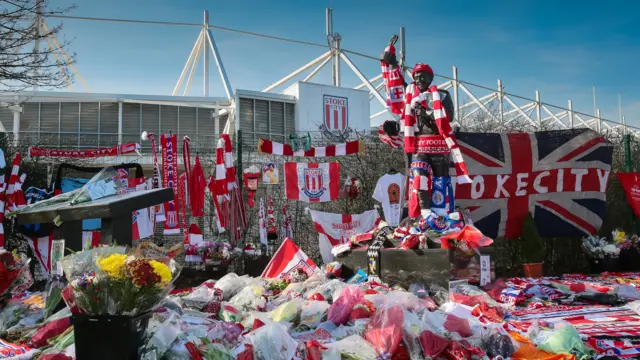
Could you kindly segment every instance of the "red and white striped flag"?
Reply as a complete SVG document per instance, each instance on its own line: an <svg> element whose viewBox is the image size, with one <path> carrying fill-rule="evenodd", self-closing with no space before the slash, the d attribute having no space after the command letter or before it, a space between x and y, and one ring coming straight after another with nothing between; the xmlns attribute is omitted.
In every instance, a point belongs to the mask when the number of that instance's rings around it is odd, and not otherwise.
<svg viewBox="0 0 640 360"><path fill-rule="evenodd" d="M339 196L340 186L340 164L336 162L326 163L301 163L285 162L284 169L284 178L286 198L290 200L296 200L308 202L323 202L337 200Z"/></svg>
<svg viewBox="0 0 640 360"><path fill-rule="evenodd" d="M290 238L286 238L273 256L260 277L269 279L280 278L284 278L296 269L302 269L309 274L317 270L317 266Z"/></svg>
<svg viewBox="0 0 640 360"><path fill-rule="evenodd" d="M315 228L319 235L319 247L324 263L328 264L333 261L332 248L342 244L349 243L352 236L370 231L377 226L380 221L380 217L377 210L369 210L359 214L341 214L329 213L312 210L310 212Z"/></svg>

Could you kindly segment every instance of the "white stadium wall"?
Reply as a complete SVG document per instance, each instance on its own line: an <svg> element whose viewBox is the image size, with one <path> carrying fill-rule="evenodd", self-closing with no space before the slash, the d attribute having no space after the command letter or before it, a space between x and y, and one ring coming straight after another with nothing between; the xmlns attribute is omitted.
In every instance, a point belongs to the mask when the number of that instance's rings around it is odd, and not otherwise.
<svg viewBox="0 0 640 360"><path fill-rule="evenodd" d="M319 132L322 125L329 125L329 130L341 132L346 128L357 131L370 131L370 107L369 92L365 90L357 90L313 83L298 82L284 90L284 94L291 95L298 99L295 110L295 128L297 132ZM346 119L343 118L346 113Z"/></svg>

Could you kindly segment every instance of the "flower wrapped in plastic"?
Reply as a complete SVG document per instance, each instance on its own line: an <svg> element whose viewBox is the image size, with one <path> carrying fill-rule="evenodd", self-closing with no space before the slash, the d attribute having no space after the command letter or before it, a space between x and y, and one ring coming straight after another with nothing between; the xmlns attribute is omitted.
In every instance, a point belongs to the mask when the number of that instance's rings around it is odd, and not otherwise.
<svg viewBox="0 0 640 360"><path fill-rule="evenodd" d="M0 248L0 298L10 297L11 293L26 291L33 283L33 278L29 269L30 260L24 254L20 254L7 251L3 248Z"/></svg>
<svg viewBox="0 0 640 360"><path fill-rule="evenodd" d="M198 246L198 252L202 258L204 262L211 260L215 265L220 264L227 265L231 262L232 258L236 256L238 252L234 252L232 246L227 242L217 241L212 242L206 242Z"/></svg>
<svg viewBox="0 0 640 360"><path fill-rule="evenodd" d="M123 315L134 316L154 309L169 293L173 288L172 284L179 272L176 262L168 257L155 259L126 254L122 248L118 251L108 253L100 252L96 249L90 250L96 252L88 259L95 259L93 265L85 264L83 271L79 272L69 269L75 275L71 277L69 287L75 305L80 312L89 315ZM72 261L63 262L63 269L67 265L75 263ZM69 255L78 257L84 254Z"/></svg>
<svg viewBox="0 0 640 360"><path fill-rule="evenodd" d="M583 238L582 247L585 252L589 258L595 260L607 258L618 258L620 254L620 245L624 245L624 241L617 244L611 243L607 243L606 238L600 238L596 236L591 236Z"/></svg>

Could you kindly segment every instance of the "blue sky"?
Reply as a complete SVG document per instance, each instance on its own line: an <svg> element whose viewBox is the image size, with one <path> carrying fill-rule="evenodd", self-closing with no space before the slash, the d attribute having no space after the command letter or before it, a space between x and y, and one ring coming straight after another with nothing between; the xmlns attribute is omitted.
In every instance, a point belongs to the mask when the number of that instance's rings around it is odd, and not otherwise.
<svg viewBox="0 0 640 360"><path fill-rule="evenodd" d="M407 63L427 62L440 74L451 76L451 66L457 66L461 80L493 88L501 78L507 92L532 98L538 88L543 102L566 107L568 99L574 100L574 110L593 113L592 85L596 85L598 106L606 119L618 119L618 92L622 94L623 113L630 124L640 126L640 73L637 62L640 57L640 27L636 26L640 4L632 1L523 1L492 1L460 0L453 2L407 0L400 2L372 0L287 0L269 1L253 0L215 1L123 0L50 0L52 6L78 5L71 15L183 22L202 22L202 9L210 10L210 24L325 44L325 7L334 8L334 29L341 34L343 48L377 56L391 36L403 25L407 30ZM198 28L65 20L63 36L72 41L71 48L77 55L77 67L93 92L151 94L170 94L198 34ZM213 33L233 88L260 90L323 53L324 49L246 36L214 29ZM379 63L351 55L352 60L371 78L379 73ZM224 93L212 59L210 73L210 95L222 97ZM202 95L201 69L194 78L189 95ZM343 84L347 86L360 83L343 64ZM329 80L330 74L327 67L315 81ZM473 93L480 97L486 93L479 90ZM73 91L84 91L79 83Z"/></svg>

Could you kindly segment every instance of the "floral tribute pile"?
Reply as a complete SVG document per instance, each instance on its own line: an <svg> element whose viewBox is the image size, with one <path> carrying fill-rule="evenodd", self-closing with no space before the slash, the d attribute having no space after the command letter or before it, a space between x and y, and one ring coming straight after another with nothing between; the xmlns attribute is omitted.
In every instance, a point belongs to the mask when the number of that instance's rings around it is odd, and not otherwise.
<svg viewBox="0 0 640 360"><path fill-rule="evenodd" d="M139 353L142 360L239 359L314 360L445 359L513 359L578 360L603 358L608 354L620 359L640 357L640 272L606 273L590 276L571 273L560 277L502 279L481 287L462 281L452 282L448 289L416 282L407 288L373 281L362 271L346 279L341 263L332 263L317 269L297 268L269 279L229 274L188 289L173 289L173 284L180 271L174 260L162 255L115 247L104 247L69 255L60 261L65 276L51 279L44 292L32 292L10 285L11 298L0 313L0 359L74 360L76 346L72 321L73 314L102 315L128 315L149 314L149 321ZM61 298L66 307L49 306Z"/></svg>

